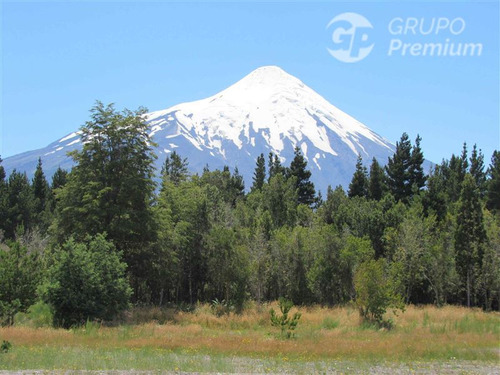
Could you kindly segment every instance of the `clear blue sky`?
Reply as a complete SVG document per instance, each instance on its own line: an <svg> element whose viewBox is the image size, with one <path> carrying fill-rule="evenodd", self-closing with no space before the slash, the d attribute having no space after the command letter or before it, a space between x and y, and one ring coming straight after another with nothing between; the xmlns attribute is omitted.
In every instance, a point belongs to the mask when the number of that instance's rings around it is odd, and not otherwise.
<svg viewBox="0 0 500 375"><path fill-rule="evenodd" d="M277 65L299 78L334 104L394 143L405 130L414 139L417 133L421 134L425 157L435 162L461 151L462 141L482 147L488 163L494 149L500 149L499 90L499 2L493 1L484 3L449 2L433 4L428 2L268 3L253 3L81 2L2 2L2 90L0 155L4 157L41 147L75 130L87 120L89 109L96 99L132 109L142 105L152 110L163 109L180 102L200 99L218 92L259 66ZM393 17L424 17L427 22L434 17L463 18L467 27L454 41L483 43L482 55L478 57L387 56L387 45L393 37L386 28ZM350 64L337 61L326 50L331 44L331 31L325 27L333 17L344 12L357 12L373 24L374 49L363 61ZM399 37L414 42L425 42L445 39L446 34L435 36Z"/></svg>

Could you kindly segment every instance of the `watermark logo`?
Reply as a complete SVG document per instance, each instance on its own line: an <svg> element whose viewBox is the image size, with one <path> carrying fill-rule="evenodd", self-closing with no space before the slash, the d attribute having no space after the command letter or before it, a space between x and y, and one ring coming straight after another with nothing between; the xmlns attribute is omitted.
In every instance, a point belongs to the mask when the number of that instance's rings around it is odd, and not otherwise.
<svg viewBox="0 0 500 375"><path fill-rule="evenodd" d="M332 30L332 38L333 45L327 48L328 52L339 61L349 63L357 62L367 57L373 48L374 44L370 37L373 26L366 18L356 13L342 13L331 20L326 28Z"/></svg>
<svg viewBox="0 0 500 375"><path fill-rule="evenodd" d="M378 48L385 48L387 57L481 57L483 50L483 43L473 42L465 40L466 21L461 17L452 18L444 17L423 17L419 18L411 17L395 17L389 21L384 33L382 29L375 35L373 26L364 16L349 12L337 15L328 24L326 28L332 32L331 37L333 44L327 48L328 52L339 61L347 63L357 62L367 57L373 49L375 42L375 36L379 37Z"/></svg>

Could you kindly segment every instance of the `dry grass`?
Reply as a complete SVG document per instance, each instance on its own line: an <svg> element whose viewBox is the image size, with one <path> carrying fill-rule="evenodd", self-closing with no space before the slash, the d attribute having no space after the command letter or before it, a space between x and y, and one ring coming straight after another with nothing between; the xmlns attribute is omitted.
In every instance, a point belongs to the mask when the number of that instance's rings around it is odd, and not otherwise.
<svg viewBox="0 0 500 375"><path fill-rule="evenodd" d="M449 360L454 358L465 360L499 361L500 314L450 306L438 308L432 306L420 307L409 306L405 312L394 318L395 328L389 331L361 325L357 311L351 307L334 308L312 307L300 309L302 317L296 332L296 338L291 340L279 339L269 321L269 308L277 307L275 303L261 306L253 305L240 315L232 314L220 317L215 316L208 305L201 305L192 313L169 311L165 325L154 321L134 325L128 324L115 327L106 327L95 324L72 330L19 327L0 327L0 339L7 339L14 345L32 348L85 347L93 350L152 349L216 354L271 358L284 357L299 361L324 360L387 360L392 361ZM133 311L128 318L137 321ZM157 316L165 316L156 311Z"/></svg>

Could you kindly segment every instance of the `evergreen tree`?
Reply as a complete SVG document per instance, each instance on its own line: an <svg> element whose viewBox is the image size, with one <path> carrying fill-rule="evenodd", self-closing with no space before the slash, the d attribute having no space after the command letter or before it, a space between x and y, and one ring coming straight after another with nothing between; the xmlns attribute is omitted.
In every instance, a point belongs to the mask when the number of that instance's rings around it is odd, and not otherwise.
<svg viewBox="0 0 500 375"><path fill-rule="evenodd" d="M233 207L235 207L237 202L244 194L244 184L243 177L240 175L237 166L235 169L234 174L231 174L228 166L224 166L222 171L218 170L204 172L200 179L201 184L210 186L216 188L216 192L222 197L223 201Z"/></svg>
<svg viewBox="0 0 500 375"><path fill-rule="evenodd" d="M163 179L167 179L176 185L179 185L180 182L185 181L188 175L188 165L187 158L182 159L179 154L174 150L171 155L166 157L163 167L161 172Z"/></svg>
<svg viewBox="0 0 500 375"><path fill-rule="evenodd" d="M423 166L424 158L422 150L420 146L421 137L418 134L411 153L411 164L409 170L409 184L411 188L413 193L417 193L421 191L424 186L425 186L426 178L425 174L423 170Z"/></svg>
<svg viewBox="0 0 500 375"><path fill-rule="evenodd" d="M268 156L269 160L268 161L269 176L268 181L270 181L272 177L276 176L278 174L283 174L285 173L285 169L282 165L278 156L279 155L273 154L271 151Z"/></svg>
<svg viewBox="0 0 500 375"><path fill-rule="evenodd" d="M447 211L446 180L443 174L443 166L438 165L431 169L430 173L427 179L427 189L423 201L424 209L426 216L433 214L435 214L438 221L441 221L445 218Z"/></svg>
<svg viewBox="0 0 500 375"><path fill-rule="evenodd" d="M41 256L38 252L32 251L18 241L8 241L6 247L0 245L0 319L12 325L14 316L17 311L24 311L35 302L36 296L36 290L42 278L42 265Z"/></svg>
<svg viewBox="0 0 500 375"><path fill-rule="evenodd" d="M66 184L68 176L68 172L65 170L58 167L58 168L52 177L51 187L52 189L53 190L61 188Z"/></svg>
<svg viewBox="0 0 500 375"><path fill-rule="evenodd" d="M467 306L471 307L471 302L475 303L477 274L481 267L486 236L483 219L483 215L479 191L475 183L473 176L468 173L465 176L459 203L459 208L457 218L457 226L455 234L455 241L456 261L457 271L460 276L465 289Z"/></svg>
<svg viewBox="0 0 500 375"><path fill-rule="evenodd" d="M500 212L500 151L495 150L493 153L490 165L488 171L489 178L487 182L487 205L488 209Z"/></svg>
<svg viewBox="0 0 500 375"><path fill-rule="evenodd" d="M376 200L380 200L384 194L386 189L385 182L385 178L386 178L384 170L378 162L376 158L373 158L372 163L370 167L368 189L368 194L369 198Z"/></svg>
<svg viewBox="0 0 500 375"><path fill-rule="evenodd" d="M21 227L25 230L30 230L33 225L34 199L33 200L32 188L25 173L20 173L15 170L10 174L8 181L5 203L6 211L6 219L4 224L5 236L8 238L13 239L15 236L17 228Z"/></svg>
<svg viewBox="0 0 500 375"><path fill-rule="evenodd" d="M366 197L368 192L368 185L367 170L365 166L363 166L362 159L361 155L359 153L356 164L356 169L353 175L351 182L349 186L348 195L351 198L356 196L361 197Z"/></svg>
<svg viewBox="0 0 500 375"><path fill-rule="evenodd" d="M244 196L245 186L244 182L243 177L239 172L239 171L238 167L235 167L234 172L231 178L231 188L233 192L234 198L232 204L233 202L233 207L235 207L237 199L239 199L243 197Z"/></svg>
<svg viewBox="0 0 500 375"><path fill-rule="evenodd" d="M68 172L58 167L52 178L51 184L49 189L50 193L48 197L48 206L51 213L53 213L55 210L57 202L56 194L58 190L62 188L66 184L68 176Z"/></svg>
<svg viewBox="0 0 500 375"><path fill-rule="evenodd" d="M42 168L42 161L39 157L38 162L32 183L33 192L34 198L34 213L40 221L41 217L40 216L45 209L49 191L49 187Z"/></svg>
<svg viewBox="0 0 500 375"><path fill-rule="evenodd" d="M252 191L257 190L261 190L264 184L266 175L266 170L264 154L261 154L261 155L257 157L256 166L253 178L253 184L251 189Z"/></svg>
<svg viewBox="0 0 500 375"><path fill-rule="evenodd" d="M5 170L2 164L3 161L0 155L0 187L1 189L4 185L5 187L5 181L6 175Z"/></svg>
<svg viewBox="0 0 500 375"><path fill-rule="evenodd" d="M0 156L0 238L4 237L3 236L3 232L5 229L5 225L7 217L7 184L5 179L6 175L4 168L2 164L2 159Z"/></svg>
<svg viewBox="0 0 500 375"><path fill-rule="evenodd" d="M411 155L412 146L407 133L403 133L399 142L396 143L396 150L393 156L389 158L388 163L386 167L388 188L396 200L406 202L411 195L412 189L410 182L410 169L412 165L412 153Z"/></svg>
<svg viewBox="0 0 500 375"><path fill-rule="evenodd" d="M296 178L295 183L296 188L298 193L298 203L304 204L310 207L315 201L315 191L314 184L310 181L311 173L307 168L307 162L301 152L300 147L295 147L294 154L294 158L291 163L290 167L287 172L288 176L292 176Z"/></svg>
<svg viewBox="0 0 500 375"><path fill-rule="evenodd" d="M479 151L476 144L474 144L472 152L469 160L470 162L469 172L474 178L482 198L484 196L486 188L485 184L486 182L486 173L484 169L484 156L479 148Z"/></svg>
<svg viewBox="0 0 500 375"><path fill-rule="evenodd" d="M449 202L456 202L460 197L463 182L468 169L467 146L464 142L462 152L460 156L452 155L449 162L443 164L443 171L446 177L446 182L448 197Z"/></svg>

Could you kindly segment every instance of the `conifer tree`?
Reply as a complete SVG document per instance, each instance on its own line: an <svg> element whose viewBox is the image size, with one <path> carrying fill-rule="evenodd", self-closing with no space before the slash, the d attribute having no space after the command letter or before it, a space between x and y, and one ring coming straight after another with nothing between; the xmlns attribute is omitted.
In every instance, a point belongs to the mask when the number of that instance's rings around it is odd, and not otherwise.
<svg viewBox="0 0 500 375"><path fill-rule="evenodd" d="M300 147L295 147L294 153L294 157L288 170L288 177L293 176L297 178L295 182L298 193L298 203L304 204L308 206L312 205L315 201L315 191L314 184L310 181L311 173L307 168L307 162L301 152Z"/></svg>
<svg viewBox="0 0 500 375"><path fill-rule="evenodd" d="M239 171L238 167L235 167L234 172L231 178L231 187L235 197L233 204L233 207L237 201L235 200L244 196L245 186L244 182L243 177L239 172Z"/></svg>
<svg viewBox="0 0 500 375"><path fill-rule="evenodd" d="M40 215L45 209L49 191L49 187L42 168L42 162L40 157L38 161L32 184L34 199L34 213L40 220Z"/></svg>
<svg viewBox="0 0 500 375"><path fill-rule="evenodd" d="M490 165L488 171L489 178L487 182L487 205L488 209L493 210L499 212L500 210L500 151L495 150L493 153Z"/></svg>
<svg viewBox="0 0 500 375"><path fill-rule="evenodd" d="M412 149L411 156L411 164L409 170L409 184L412 190L412 192L417 193L421 191L425 185L426 179L425 174L423 170L423 166L424 158L422 150L420 146L421 137L418 134L415 143Z"/></svg>
<svg viewBox="0 0 500 375"><path fill-rule="evenodd" d="M0 322L3 318L7 318L7 323L10 324L14 323L14 314L18 311L24 311L35 302L37 295L37 289L43 276L41 257L39 253L28 248L23 244L18 241L7 241L7 244L0 246Z"/></svg>
<svg viewBox="0 0 500 375"><path fill-rule="evenodd" d="M382 197L386 189L385 180L386 176L383 168L381 167L376 158L373 158L370 168L369 176L368 193L369 198L376 200L380 200Z"/></svg>
<svg viewBox="0 0 500 375"><path fill-rule="evenodd" d="M368 185L367 170L365 166L363 166L362 159L361 155L359 153L356 164L356 168L349 186L348 195L350 198L358 196L359 197L366 197L368 192Z"/></svg>
<svg viewBox="0 0 500 375"><path fill-rule="evenodd" d="M441 221L445 218L447 210L446 181L443 172L443 166L438 165L431 169L430 173L427 179L427 189L423 199L424 209L427 216L430 214L435 214L438 221Z"/></svg>
<svg viewBox="0 0 500 375"><path fill-rule="evenodd" d="M5 170L2 164L3 161L0 155L0 189L5 185L5 181L6 175Z"/></svg>
<svg viewBox="0 0 500 375"><path fill-rule="evenodd" d="M5 229L5 224L7 217L7 208L6 204L7 196L7 184L5 180L6 174L4 168L2 164L2 159L0 156L0 237L2 237L2 233Z"/></svg>
<svg viewBox="0 0 500 375"><path fill-rule="evenodd" d="M269 160L268 159L269 176L268 181L270 181L272 177L276 176L278 174L283 174L285 173L285 169L282 165L278 156L279 155L273 154L271 151L268 156Z"/></svg>
<svg viewBox="0 0 500 375"><path fill-rule="evenodd" d="M412 164L412 157L411 153L412 147L407 133L403 133L399 142L396 143L396 150L393 156L389 158L386 168L387 176L387 182L389 190L397 200L406 202L411 195L410 174L410 168Z"/></svg>
<svg viewBox="0 0 500 375"><path fill-rule="evenodd" d="M48 197L48 204L51 214L55 211L57 201L56 194L58 190L62 188L66 184L68 176L68 172L65 170L58 167L58 168L52 177L52 179L49 190L51 191Z"/></svg>
<svg viewBox="0 0 500 375"><path fill-rule="evenodd" d="M171 155L166 157L163 167L161 172L163 179L170 181L176 185L186 180L188 175L188 163L187 158L182 159L178 153L174 150Z"/></svg>
<svg viewBox="0 0 500 375"><path fill-rule="evenodd" d="M481 268L484 248L483 250L486 239L486 234L483 219L483 215L479 191L472 175L468 172L465 176L460 198L457 219L457 226L455 236L456 266L465 290L466 296L467 306L471 307L471 297L475 300L477 271Z"/></svg>
<svg viewBox="0 0 500 375"><path fill-rule="evenodd" d="M463 182L468 169L467 145L464 142L462 152L460 156L453 155L450 159L449 163L444 163L444 172L446 176L447 183L446 184L447 186L448 198L450 202L456 202L460 197Z"/></svg>
<svg viewBox="0 0 500 375"><path fill-rule="evenodd" d="M8 238L13 239L18 228L21 227L25 230L31 230L33 223L34 199L33 200L32 188L28 179L25 173L21 173L13 170L8 179L5 203L6 211L6 219L4 224L5 236Z"/></svg>
<svg viewBox="0 0 500 375"><path fill-rule="evenodd" d="M469 160L470 164L469 170L471 174L474 178L482 198L484 196L486 187L485 185L486 179L486 173L484 169L485 168L484 163L484 156L481 150L477 148L477 144L474 144L472 152Z"/></svg>
<svg viewBox="0 0 500 375"><path fill-rule="evenodd" d="M52 179L51 186L52 190L58 189L62 187L66 184L68 176L68 172L62 168L58 167L58 168L52 177Z"/></svg>
<svg viewBox="0 0 500 375"><path fill-rule="evenodd" d="M266 175L266 170L264 154L261 154L261 155L257 157L256 166L254 173L253 180L253 184L251 189L252 191L257 190L261 190L264 184Z"/></svg>

